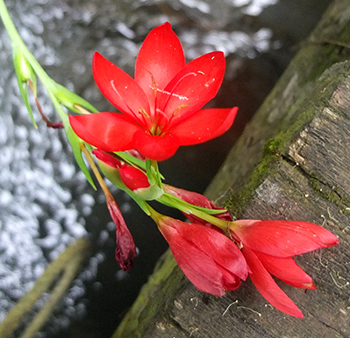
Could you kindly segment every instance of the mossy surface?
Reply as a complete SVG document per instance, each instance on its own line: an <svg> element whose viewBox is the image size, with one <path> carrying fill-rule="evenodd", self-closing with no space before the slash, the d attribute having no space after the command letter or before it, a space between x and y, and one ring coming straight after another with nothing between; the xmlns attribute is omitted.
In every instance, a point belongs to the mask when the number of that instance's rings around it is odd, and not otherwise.
<svg viewBox="0 0 350 338"><path fill-rule="evenodd" d="M238 218L242 213L246 205L253 196L256 189L264 180L268 175L274 175L274 173L277 169L277 164L280 159L275 155L271 155L263 157L263 159L255 169L247 182L241 190L235 194L233 194L227 201L225 206L230 212L234 217Z"/></svg>
<svg viewBox="0 0 350 338"><path fill-rule="evenodd" d="M167 304L173 300L177 291L186 281L185 277L178 267L170 250L168 250L160 259L154 273L150 276L149 280L141 290L139 296L112 337L113 338L139 338L143 336L147 329L154 321L161 308L166 308Z"/></svg>

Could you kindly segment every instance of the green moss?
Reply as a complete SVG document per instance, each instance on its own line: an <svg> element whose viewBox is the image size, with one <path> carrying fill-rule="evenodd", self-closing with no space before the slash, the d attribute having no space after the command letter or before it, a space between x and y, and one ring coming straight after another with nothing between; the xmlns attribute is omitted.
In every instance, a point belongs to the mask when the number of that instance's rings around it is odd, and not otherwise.
<svg viewBox="0 0 350 338"><path fill-rule="evenodd" d="M309 181L310 185L316 193L317 193L323 198L336 205L345 213L350 214L350 210L346 209L350 207L350 203L349 199L341 198L335 190L326 185L319 181L316 175L312 174L309 176L311 177Z"/></svg>
<svg viewBox="0 0 350 338"><path fill-rule="evenodd" d="M275 155L280 153L281 139L271 138L266 143L263 151L265 156L266 155L273 154Z"/></svg>
<svg viewBox="0 0 350 338"><path fill-rule="evenodd" d="M227 203L227 207L234 216L238 217L242 214L245 207L249 201L253 196L256 189L264 180L268 175L273 175L277 170L277 163L280 159L274 155L266 155L263 159L255 169L251 175L246 179L246 184L242 186L239 192L231 197Z"/></svg>
<svg viewBox="0 0 350 338"><path fill-rule="evenodd" d="M328 68L337 63L348 59L348 56L346 56L341 53L342 47L336 45L332 45L320 42L313 43L320 45L318 46L312 45L308 48L303 50L303 54L305 54L300 56L309 59L310 57L314 60L312 67L305 73L306 77L305 78L305 82L312 82L318 79ZM312 58L312 54L316 54L317 53L322 53L323 57L321 58Z"/></svg>

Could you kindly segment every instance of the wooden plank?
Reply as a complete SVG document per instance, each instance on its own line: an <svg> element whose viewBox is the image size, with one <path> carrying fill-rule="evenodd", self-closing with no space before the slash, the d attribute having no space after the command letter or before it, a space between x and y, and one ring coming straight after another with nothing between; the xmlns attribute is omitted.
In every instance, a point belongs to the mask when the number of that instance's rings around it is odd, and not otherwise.
<svg viewBox="0 0 350 338"><path fill-rule="evenodd" d="M341 244L335 247L310 253L297 258L297 262L313 277L318 290L300 290L278 282L282 289L291 297L304 313L305 318L301 320L286 315L270 306L248 280L239 289L220 298L204 294L195 289L183 276L169 253L143 290L114 336L123 338L140 337L151 338L196 337L200 338L267 337L318 337L350 337L350 331L350 240L350 83L350 52L348 44L350 40L350 5L348 0L336 0L297 55L265 102L249 124L207 191L207 195L218 203L226 205L237 218L264 219L292 219L312 222L323 226L337 235ZM158 276L163 276L161 284L151 282Z"/></svg>

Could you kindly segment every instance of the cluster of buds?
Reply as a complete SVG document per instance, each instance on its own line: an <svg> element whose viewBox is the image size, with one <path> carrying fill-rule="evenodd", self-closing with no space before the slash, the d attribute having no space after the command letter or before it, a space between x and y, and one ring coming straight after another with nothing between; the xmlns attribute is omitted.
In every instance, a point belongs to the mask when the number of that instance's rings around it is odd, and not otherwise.
<svg viewBox="0 0 350 338"><path fill-rule="evenodd" d="M338 238L322 227L311 223L295 221L274 220L234 220L226 209L214 206L211 201L201 194L177 188L163 184L163 194L155 200L181 210L190 222L186 222L160 214L146 203L149 214L157 224L159 229L168 243L176 261L189 280L201 291L217 296L221 296L227 292L237 289L244 280L249 276L256 287L265 299L278 309L288 314L299 318L303 317L302 313L291 299L284 293L271 276L272 275L297 288L310 289L316 289L311 277L304 272L294 260L294 256L315 250L332 246L338 243ZM108 175L112 181L119 181L118 187L126 187L137 194L150 187L145 171L118 160L115 155L95 150L94 154L104 163L101 167L106 166L110 167ZM135 246L129 239L130 233L117 232L117 252L124 252L124 255L116 255L118 262L122 268L131 266L131 261L135 256ZM118 209L113 209L113 219L121 220L123 230L125 224ZM125 236L126 240L121 239Z"/></svg>

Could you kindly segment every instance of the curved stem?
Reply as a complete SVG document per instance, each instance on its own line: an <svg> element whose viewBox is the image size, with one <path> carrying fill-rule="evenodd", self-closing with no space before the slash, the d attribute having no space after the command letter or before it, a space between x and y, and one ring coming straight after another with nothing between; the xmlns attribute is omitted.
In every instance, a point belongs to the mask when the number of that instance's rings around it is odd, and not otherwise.
<svg viewBox="0 0 350 338"><path fill-rule="evenodd" d="M94 173L96 178L104 193L108 202L109 199L114 199L111 194L100 173L96 166L90 153L84 144L82 143L80 146L81 151L83 152L90 166Z"/></svg>

